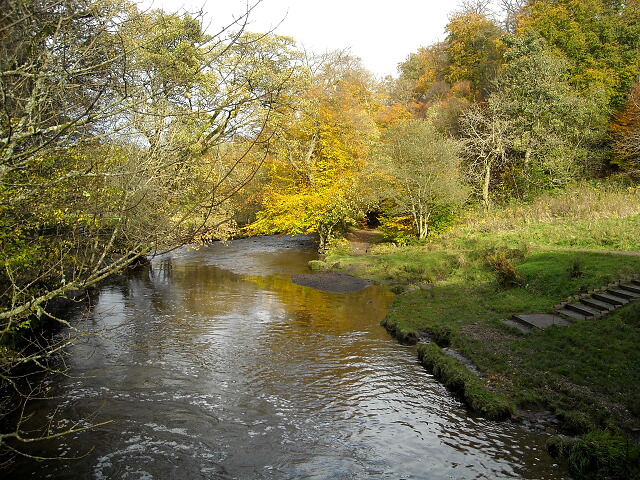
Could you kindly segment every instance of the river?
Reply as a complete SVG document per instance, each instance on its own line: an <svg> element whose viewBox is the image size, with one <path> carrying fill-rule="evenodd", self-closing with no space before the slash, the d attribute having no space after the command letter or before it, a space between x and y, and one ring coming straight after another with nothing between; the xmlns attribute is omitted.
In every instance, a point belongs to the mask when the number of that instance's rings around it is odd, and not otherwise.
<svg viewBox="0 0 640 480"><path fill-rule="evenodd" d="M71 346L67 359L68 375L49 380L51 399L31 402L32 424L49 422L54 430L80 422L111 422L95 429L31 446L27 453L57 460L17 459L4 478L110 479L565 479L567 475L544 450L545 434L529 432L511 422L491 422L471 414L417 363L415 347L399 344L379 325L394 297L375 285L351 294L327 293L291 283L291 275L308 271L307 262L318 256L308 236L254 238L178 250L154 259L151 268L141 270L124 281L103 286L92 308L74 319L83 330L92 333Z"/></svg>

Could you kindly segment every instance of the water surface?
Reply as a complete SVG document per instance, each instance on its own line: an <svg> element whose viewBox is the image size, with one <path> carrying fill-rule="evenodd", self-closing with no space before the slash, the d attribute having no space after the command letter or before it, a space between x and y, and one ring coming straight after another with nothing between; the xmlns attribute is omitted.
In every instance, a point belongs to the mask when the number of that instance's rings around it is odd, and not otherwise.
<svg viewBox="0 0 640 480"><path fill-rule="evenodd" d="M47 419L58 428L85 418L112 422L97 429L35 446L28 453L70 459L38 462L26 459L15 464L10 473L16 478L95 479L558 479L567 478L544 449L545 435L529 433L515 424L491 422L472 415L418 364L414 347L398 344L380 325L393 296L376 285L350 294L326 293L291 283L291 274L308 272L307 262L317 256L309 238L267 237L175 251L153 261L152 269L143 270L122 283L103 286L94 307L81 322L84 329L101 333L78 342L69 352L70 375L50 383L59 398L34 404L35 422Z"/></svg>

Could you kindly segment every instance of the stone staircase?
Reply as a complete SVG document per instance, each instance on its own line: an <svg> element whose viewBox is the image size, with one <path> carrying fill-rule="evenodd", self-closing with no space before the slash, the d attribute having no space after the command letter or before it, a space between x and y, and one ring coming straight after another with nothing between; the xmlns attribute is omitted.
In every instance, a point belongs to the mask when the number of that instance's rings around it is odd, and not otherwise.
<svg viewBox="0 0 640 480"><path fill-rule="evenodd" d="M551 325L567 325L573 321L581 321L601 318L620 307L640 298L640 277L627 277L620 282L608 285L599 289L590 291L584 294L576 296L555 306L554 313L534 314L517 314L505 322L524 331L528 331L532 328L545 328Z"/></svg>

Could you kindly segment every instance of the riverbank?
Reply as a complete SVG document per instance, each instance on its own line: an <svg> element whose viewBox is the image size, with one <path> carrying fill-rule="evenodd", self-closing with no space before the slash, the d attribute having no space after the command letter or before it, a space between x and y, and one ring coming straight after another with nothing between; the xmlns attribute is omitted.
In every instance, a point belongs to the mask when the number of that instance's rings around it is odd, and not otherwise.
<svg viewBox="0 0 640 480"><path fill-rule="evenodd" d="M637 350L640 340L640 300L597 320L573 321L543 329L522 330L505 321L515 314L551 312L554 306L575 296L640 272L640 257L609 252L556 250L539 247L532 249L523 244L508 247L498 242L481 241L472 246L467 239L463 248L434 242L422 246L402 247L372 243L363 249L361 245L353 252L344 244L313 265L314 269L354 274L379 283L398 294L383 324L399 340L422 343L419 350L421 362L472 408L490 418L508 418L554 435L549 445L550 451L569 457L575 478L637 478L640 467L640 454L637 447L640 431L640 355ZM473 373L465 363L466 359L480 374Z"/></svg>
<svg viewBox="0 0 640 480"><path fill-rule="evenodd" d="M313 266L317 269L347 272L381 283L399 294L382 324L401 341L424 342L419 349L421 362L475 410L491 418L510 418L550 433L586 439L603 431L629 440L628 458L622 463L638 467L637 449L633 445L640 431L640 357L636 348L640 343L640 302L636 302L598 320L576 321L565 326L523 331L504 321L517 313L549 312L557 304L576 294L599 287L640 270L640 257L602 253L524 250L501 248L467 252L443 250L431 246L398 248L381 245L371 247L367 255L331 254ZM449 353L452 349L477 367L480 377ZM616 450L612 454L619 463L626 452ZM502 276L514 276L511 286ZM503 262L496 268L496 258ZM570 451L565 446L560 453Z"/></svg>

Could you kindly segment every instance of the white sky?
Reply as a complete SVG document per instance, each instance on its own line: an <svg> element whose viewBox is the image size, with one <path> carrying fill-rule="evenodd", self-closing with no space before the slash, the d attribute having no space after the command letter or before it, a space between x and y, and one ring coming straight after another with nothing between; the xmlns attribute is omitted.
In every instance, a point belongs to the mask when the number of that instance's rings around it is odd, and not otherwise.
<svg viewBox="0 0 640 480"><path fill-rule="evenodd" d="M250 15L249 31L262 32L274 29L276 33L292 37L309 51L319 53L331 50L348 48L351 54L361 57L365 67L378 76L397 75L397 65L421 46L427 46L444 39L444 30L449 16L457 7L460 0L263 0ZM144 0L139 4L143 7L151 5L155 8L161 8L168 12L203 10L209 33L215 33L220 26L229 24L232 19L246 10L247 0Z"/></svg>

